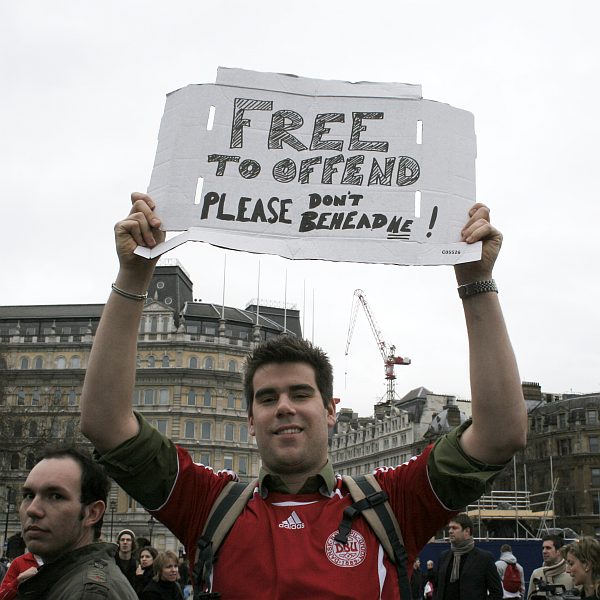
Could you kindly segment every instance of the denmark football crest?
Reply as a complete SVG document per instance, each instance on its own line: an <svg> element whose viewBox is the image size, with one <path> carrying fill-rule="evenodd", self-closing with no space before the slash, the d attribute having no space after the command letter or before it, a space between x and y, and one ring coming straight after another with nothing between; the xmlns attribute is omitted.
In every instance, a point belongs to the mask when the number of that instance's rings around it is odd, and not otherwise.
<svg viewBox="0 0 600 600"><path fill-rule="evenodd" d="M330 562L339 567L354 567L359 565L364 561L366 554L366 543L364 537L353 529L349 534L346 544L339 543L334 539L338 532L336 531L329 536L325 544L325 552Z"/></svg>

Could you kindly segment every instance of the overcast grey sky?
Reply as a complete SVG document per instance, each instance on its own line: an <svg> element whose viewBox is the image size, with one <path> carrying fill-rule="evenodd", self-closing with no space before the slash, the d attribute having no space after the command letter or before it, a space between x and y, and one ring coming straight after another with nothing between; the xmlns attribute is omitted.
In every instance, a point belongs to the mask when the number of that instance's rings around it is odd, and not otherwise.
<svg viewBox="0 0 600 600"><path fill-rule="evenodd" d="M523 380L540 382L544 391L600 391L600 322L598 161L600 69L599 10L597 0L504 2L422 0L318 2L227 2L111 0L80 2L35 0L2 2L0 48L0 148L4 243L1 304L104 303L117 269L112 240L112 225L129 211L129 192L148 188L165 94L188 84L214 82L218 65L331 79L422 83L424 97L474 112L478 145L477 176L478 199L491 206L493 222L504 232L505 242L495 274ZM387 342L412 359L413 365L397 368L399 395L421 384L436 392L469 397L466 333L451 267L408 267L291 261L227 251L226 304L240 307L257 294L256 274L261 263L261 298L282 301L287 270L287 300L305 308L305 334L330 352L336 373L335 391L343 404L365 415L385 392L382 360L363 312L359 315L348 359L344 356L353 290L363 288ZM195 297L221 303L225 251L191 242L166 255L182 262L195 283Z"/></svg>

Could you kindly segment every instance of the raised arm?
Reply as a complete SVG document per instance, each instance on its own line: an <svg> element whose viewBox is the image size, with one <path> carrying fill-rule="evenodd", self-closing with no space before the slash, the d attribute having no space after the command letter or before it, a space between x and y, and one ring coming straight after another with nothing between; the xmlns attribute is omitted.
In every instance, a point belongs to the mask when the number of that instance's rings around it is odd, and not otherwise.
<svg viewBox="0 0 600 600"><path fill-rule="evenodd" d="M135 380L138 328L144 302L134 296L146 293L156 262L132 254L138 245L152 247L164 238L164 233L159 231L160 222L153 213L154 203L146 194L135 193L131 196L132 208L128 216L115 225L115 240L120 266L115 286L126 295L113 290L105 306L93 344L86 373L81 400L81 431L100 452L106 452L137 434L138 425L132 410L132 399Z"/></svg>
<svg viewBox="0 0 600 600"><path fill-rule="evenodd" d="M468 333L473 424L465 432L461 438L461 445L467 454L485 463L499 464L508 460L520 449L526 446L527 416L518 369L502 313L498 294L493 292L470 295L462 300ZM502 234L490 224L488 207L476 203L469 212L469 219L463 230L463 240L469 243L483 241L482 260L475 262L460 264L454 268L459 286L471 283L491 280L494 263L498 255L502 241Z"/></svg>

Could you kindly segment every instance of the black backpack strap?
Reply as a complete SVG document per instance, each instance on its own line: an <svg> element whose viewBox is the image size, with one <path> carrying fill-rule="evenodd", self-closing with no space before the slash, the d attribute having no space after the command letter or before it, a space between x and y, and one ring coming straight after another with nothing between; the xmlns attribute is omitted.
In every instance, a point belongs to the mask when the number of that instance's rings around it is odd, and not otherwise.
<svg viewBox="0 0 600 600"><path fill-rule="evenodd" d="M217 593L203 592L204 589L210 587L213 565L217 551L229 531L251 497L257 484L256 479L248 484L237 482L228 482L213 505L210 512L202 534L197 543L198 548L194 571L194 599L205 598L216 598L220 597Z"/></svg>
<svg viewBox="0 0 600 600"><path fill-rule="evenodd" d="M343 480L349 490L354 503L345 509L338 533L335 538L339 543L346 543L351 529L353 519L362 514L369 524L392 562L395 564L398 576L401 600L412 600L407 568L407 556L398 522L389 504L387 495L381 488L374 475L361 475L354 478L344 475Z"/></svg>

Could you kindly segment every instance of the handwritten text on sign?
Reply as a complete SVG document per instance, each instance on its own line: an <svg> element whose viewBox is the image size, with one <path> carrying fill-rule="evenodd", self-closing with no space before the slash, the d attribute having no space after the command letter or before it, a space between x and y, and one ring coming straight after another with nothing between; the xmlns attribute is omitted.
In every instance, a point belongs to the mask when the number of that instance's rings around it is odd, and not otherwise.
<svg viewBox="0 0 600 600"><path fill-rule="evenodd" d="M168 95L149 192L158 203L158 212L167 231L186 231L181 241L200 240L236 249L277 254L287 257L406 264L449 264L478 259L479 249L460 244L460 230L475 199L475 138L471 113L420 98L420 87L401 84L355 84L304 79L290 76L221 69L216 85L191 85Z"/></svg>

